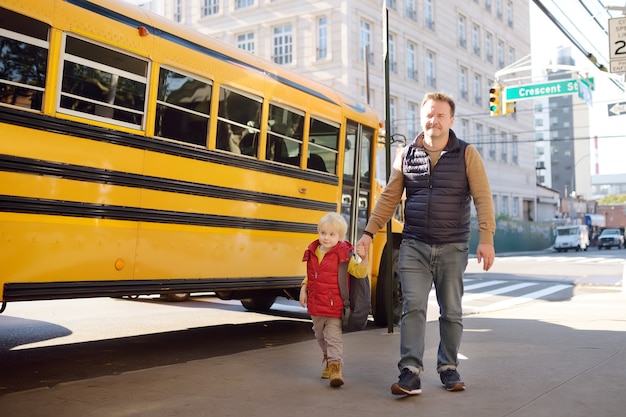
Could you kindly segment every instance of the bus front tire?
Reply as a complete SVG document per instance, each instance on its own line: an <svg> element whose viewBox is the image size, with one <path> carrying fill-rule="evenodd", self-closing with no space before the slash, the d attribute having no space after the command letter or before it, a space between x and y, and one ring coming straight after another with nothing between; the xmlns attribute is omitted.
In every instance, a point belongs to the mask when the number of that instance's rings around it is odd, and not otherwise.
<svg viewBox="0 0 626 417"><path fill-rule="evenodd" d="M376 284L375 307L373 314L375 324L379 326L388 326L387 308L389 297L389 287L388 282L389 278L383 275L387 268L387 248L383 253L379 272L379 276ZM402 311L402 293L399 275L397 272L397 267L399 255L399 250L395 247L392 252L392 272L391 276L392 282L391 288L392 294L392 309L393 325L399 324Z"/></svg>

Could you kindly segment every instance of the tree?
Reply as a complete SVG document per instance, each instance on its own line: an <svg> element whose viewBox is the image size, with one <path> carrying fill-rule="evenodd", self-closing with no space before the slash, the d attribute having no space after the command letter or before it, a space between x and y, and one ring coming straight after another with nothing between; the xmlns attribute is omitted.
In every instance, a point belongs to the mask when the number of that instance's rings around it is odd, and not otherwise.
<svg viewBox="0 0 626 417"><path fill-rule="evenodd" d="M598 200L598 204L606 205L626 203L626 194L619 194L621 195L614 194L610 194Z"/></svg>

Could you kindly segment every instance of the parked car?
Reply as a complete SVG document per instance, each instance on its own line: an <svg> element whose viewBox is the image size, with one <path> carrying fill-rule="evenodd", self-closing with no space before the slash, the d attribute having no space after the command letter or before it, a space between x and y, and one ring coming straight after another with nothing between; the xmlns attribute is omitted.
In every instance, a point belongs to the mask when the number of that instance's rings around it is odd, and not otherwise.
<svg viewBox="0 0 626 417"><path fill-rule="evenodd" d="M586 251L590 245L589 236L589 231L587 225L573 225L571 226L563 226L557 227L554 247L558 252L565 251L567 252L569 249L573 249L577 251Z"/></svg>
<svg viewBox="0 0 626 417"><path fill-rule="evenodd" d="M624 236L621 230L616 228L611 228L603 230L598 238L598 249L615 247L620 248L625 247L624 242Z"/></svg>

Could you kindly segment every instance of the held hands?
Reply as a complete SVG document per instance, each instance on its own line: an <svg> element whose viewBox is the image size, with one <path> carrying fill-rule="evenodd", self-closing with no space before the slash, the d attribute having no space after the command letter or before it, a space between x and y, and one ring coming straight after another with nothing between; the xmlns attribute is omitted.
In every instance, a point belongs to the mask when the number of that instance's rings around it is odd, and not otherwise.
<svg viewBox="0 0 626 417"><path fill-rule="evenodd" d="M478 264L479 263L483 262L483 270L488 271L494 263L495 257L495 250L493 245L485 243L479 243L476 252Z"/></svg>
<svg viewBox="0 0 626 417"><path fill-rule="evenodd" d="M370 246L372 242L372 238L369 236L364 234L359 240L356 244L356 251L358 256L363 259L367 259Z"/></svg>
<svg viewBox="0 0 626 417"><path fill-rule="evenodd" d="M366 262L367 260L368 251L366 249L365 245L364 245L361 243L357 243L356 250L357 255L358 255L361 260L361 262Z"/></svg>

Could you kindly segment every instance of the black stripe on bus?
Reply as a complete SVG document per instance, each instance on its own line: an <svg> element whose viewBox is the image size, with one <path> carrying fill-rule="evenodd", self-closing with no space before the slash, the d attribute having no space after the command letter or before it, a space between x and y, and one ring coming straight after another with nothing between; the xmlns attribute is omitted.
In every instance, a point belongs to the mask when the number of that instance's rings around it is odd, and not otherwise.
<svg viewBox="0 0 626 417"><path fill-rule="evenodd" d="M200 292L240 291L254 290L283 291L287 288L295 288L300 287L303 276L292 276L288 277L222 278L187 279L135 280L93 281L76 279L69 282L54 282L4 283L3 301L23 301L76 298L99 297L107 296L111 297L124 296L175 293Z"/></svg>
<svg viewBox="0 0 626 417"><path fill-rule="evenodd" d="M6 123L34 129L124 146L185 158L261 172L337 186L339 182L337 176L310 170L303 170L298 167L293 167L241 156L224 152L211 151L205 148L197 147L180 143L161 140L67 120L59 119L45 115L21 111L0 106L0 123ZM24 138L15 138L12 140L24 140ZM7 141L11 138L2 138Z"/></svg>
<svg viewBox="0 0 626 417"><path fill-rule="evenodd" d="M34 175L40 175L79 181L144 189L222 199L268 204L294 208L299 208L322 211L336 211L336 204L318 201L243 190L165 178L121 172L55 162L3 155L0 155L0 171Z"/></svg>
<svg viewBox="0 0 626 417"><path fill-rule="evenodd" d="M239 217L174 211L98 204L79 202L0 195L0 212L91 218L127 221L200 226L255 230L317 234L317 218L315 224L258 219Z"/></svg>
<svg viewBox="0 0 626 417"><path fill-rule="evenodd" d="M260 68L202 45L190 41L174 34L164 31L144 22L138 21L104 7L92 3L85 0L65 0L66 2L126 25L136 28L144 26L154 35L187 48L204 54L221 61L251 69L272 78L281 83L321 99L332 104L339 105L334 100L315 90L276 74L270 73Z"/></svg>

